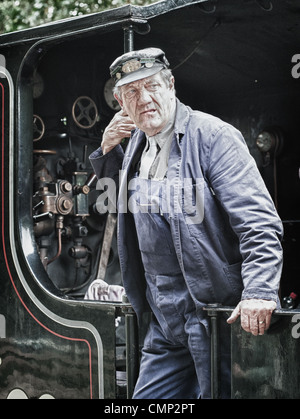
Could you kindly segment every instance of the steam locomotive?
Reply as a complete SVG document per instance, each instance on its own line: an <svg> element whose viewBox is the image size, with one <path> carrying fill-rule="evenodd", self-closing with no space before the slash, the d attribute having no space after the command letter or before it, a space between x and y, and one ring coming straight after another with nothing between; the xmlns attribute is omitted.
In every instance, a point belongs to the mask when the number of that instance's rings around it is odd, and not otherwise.
<svg viewBox="0 0 300 419"><path fill-rule="evenodd" d="M107 69L117 56L133 49L155 46L165 51L175 76L177 97L189 106L217 116L237 127L241 131L269 189L284 225L284 266L281 282L281 299L285 304L288 296L291 305L275 312L273 325L268 333L256 338L243 332L238 324L232 325L232 398L300 398L299 348L300 312L298 307L300 263L300 189L299 178L300 156L299 128L300 74L300 0L163 0L144 7L128 5L98 13L64 20L0 36L1 163L0 328L0 398L88 398L115 399L130 398L138 371L139 351L144 331L143 325L138 327L134 313L124 295L123 301L92 301L84 298L91 283L100 275L109 285L122 286L116 242L115 222L96 205L99 190L88 156L99 147L104 129L119 108L112 93L113 84ZM218 316L232 307L207 307L212 323L212 396L218 398Z"/></svg>

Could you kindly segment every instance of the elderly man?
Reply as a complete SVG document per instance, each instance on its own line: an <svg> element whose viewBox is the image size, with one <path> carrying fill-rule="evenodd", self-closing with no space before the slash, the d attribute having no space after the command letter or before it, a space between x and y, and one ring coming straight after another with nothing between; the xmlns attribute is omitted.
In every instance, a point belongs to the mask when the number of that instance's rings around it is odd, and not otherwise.
<svg viewBox="0 0 300 419"><path fill-rule="evenodd" d="M118 232L119 255L124 285L128 297L140 320L144 311L152 310L152 318L143 346L139 376L133 398L210 398L210 352L209 323L203 307L211 302L237 306L229 318L221 320L221 397L230 398L230 325L241 315L241 327L255 335L262 335L269 327L272 313L278 303L278 292L282 260L281 238L282 226L273 204L242 136L235 128L215 117L189 108L175 98L174 79L163 51L155 47L127 53L116 59L109 69L116 82L115 95L122 109L114 117L104 132L101 147L90 157L97 176L118 179L120 169ZM130 138L125 154L121 142L126 136Z"/></svg>

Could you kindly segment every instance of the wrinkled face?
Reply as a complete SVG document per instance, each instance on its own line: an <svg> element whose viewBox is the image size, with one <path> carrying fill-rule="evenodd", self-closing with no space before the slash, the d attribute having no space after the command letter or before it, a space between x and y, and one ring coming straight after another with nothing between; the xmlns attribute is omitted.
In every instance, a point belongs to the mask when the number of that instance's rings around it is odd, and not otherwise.
<svg viewBox="0 0 300 419"><path fill-rule="evenodd" d="M155 74L155 75L121 86L120 91L120 97L116 97L121 106L136 125L140 129L148 135L153 136L162 130L166 125L175 106L175 98L174 79L173 76L169 84L163 79L160 73Z"/></svg>

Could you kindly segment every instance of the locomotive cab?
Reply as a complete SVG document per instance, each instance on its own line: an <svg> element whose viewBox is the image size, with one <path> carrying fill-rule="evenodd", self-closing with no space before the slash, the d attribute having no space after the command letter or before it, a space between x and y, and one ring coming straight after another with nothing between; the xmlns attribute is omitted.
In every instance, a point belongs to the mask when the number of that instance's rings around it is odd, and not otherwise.
<svg viewBox="0 0 300 419"><path fill-rule="evenodd" d="M0 299L0 369L7 378L0 385L0 397L5 398L18 388L29 398L37 398L46 394L56 398L73 397L82 398L91 397L110 398L131 396L131 388L124 390L123 376L127 369L127 386L132 387L137 368L125 364L129 349L137 352L136 320L126 301L92 301L84 298L91 283L99 276L110 285L122 286L118 255L115 216L112 221L107 210L99 205L98 198L102 192L89 161L89 155L100 146L103 131L119 107L112 93L113 84L108 69L113 60L125 51L156 45L165 51L173 71L178 99L192 107L217 116L237 127L242 133L268 187L285 227L284 252L285 261L281 286L281 297L291 294L300 295L299 270L299 205L300 201L298 128L300 72L299 25L300 5L299 1L259 0L244 0L239 6L232 0L221 1L163 1L144 7L130 6L0 36L2 120L2 233ZM43 363L43 374L38 373ZM7 352L12 353L13 363Z"/></svg>

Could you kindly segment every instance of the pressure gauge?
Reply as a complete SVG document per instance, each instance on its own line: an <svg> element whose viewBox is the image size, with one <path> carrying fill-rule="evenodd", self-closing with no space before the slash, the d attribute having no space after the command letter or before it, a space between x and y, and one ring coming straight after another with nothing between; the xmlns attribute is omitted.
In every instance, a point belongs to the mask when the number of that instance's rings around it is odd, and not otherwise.
<svg viewBox="0 0 300 419"><path fill-rule="evenodd" d="M117 100L115 98L113 94L114 82L113 78L111 78L107 80L104 87L104 97L107 104L111 109L115 111L119 111L121 109L119 104Z"/></svg>
<svg viewBox="0 0 300 419"><path fill-rule="evenodd" d="M269 152L272 148L274 144L274 138L272 134L266 131L262 131L258 136L256 140L256 144L259 150L264 153Z"/></svg>

